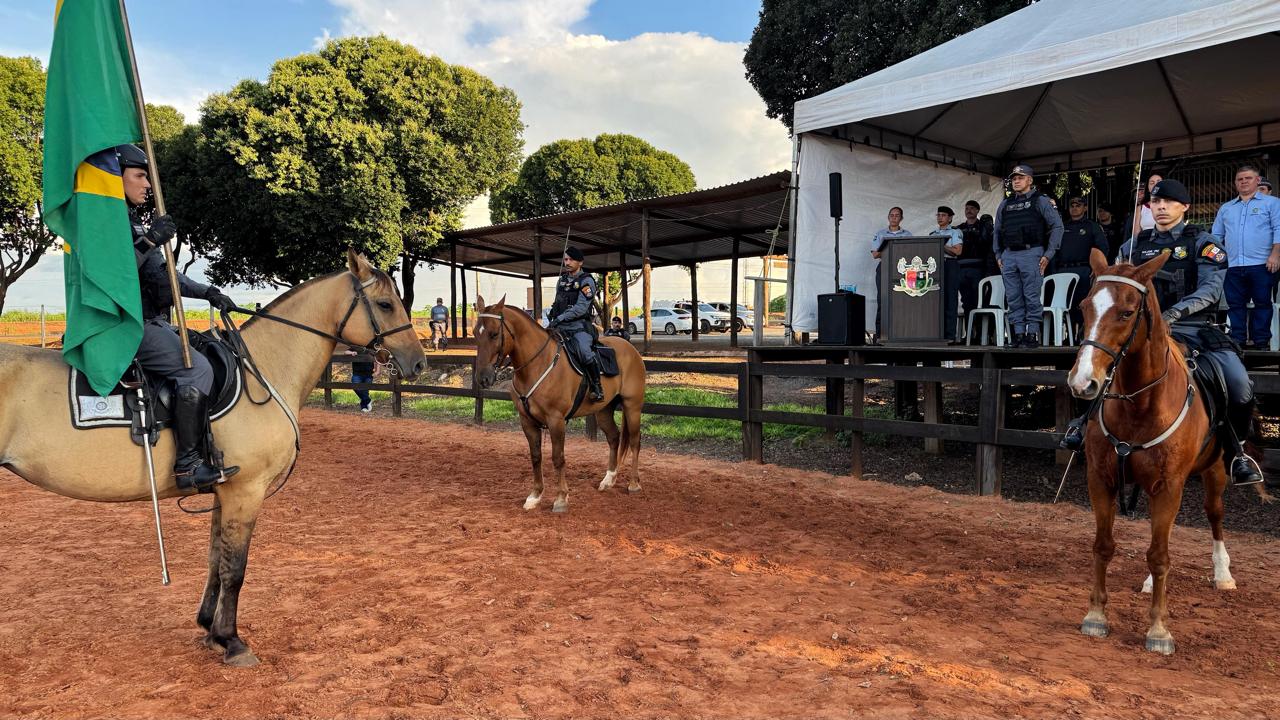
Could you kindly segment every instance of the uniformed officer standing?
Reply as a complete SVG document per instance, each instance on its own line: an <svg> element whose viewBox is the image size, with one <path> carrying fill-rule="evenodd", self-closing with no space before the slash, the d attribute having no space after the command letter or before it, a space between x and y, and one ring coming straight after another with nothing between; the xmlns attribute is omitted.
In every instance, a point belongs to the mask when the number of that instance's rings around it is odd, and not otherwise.
<svg viewBox="0 0 1280 720"><path fill-rule="evenodd" d="M944 302L944 338L952 345L958 344L956 336L959 290L959 268L958 259L963 251L963 232L952 227L954 211L946 205L937 207L936 216L937 228L930 232L930 236L942 236L948 238L944 244L943 285L945 293Z"/></svg>
<svg viewBox="0 0 1280 720"><path fill-rule="evenodd" d="M1069 302L1070 312L1073 325L1078 328L1082 322L1082 313L1078 305L1090 291L1092 274L1089 262L1090 253L1095 247L1110 259L1110 248L1103 228L1096 222L1086 217L1087 204L1083 196L1075 195L1068 202L1069 221L1065 224L1061 247L1051 263L1052 272L1070 272L1079 278Z"/></svg>
<svg viewBox="0 0 1280 720"><path fill-rule="evenodd" d="M992 229L990 223L979 218L980 206L976 200L968 200L964 207L965 222L954 226L964 236L958 261L958 288L960 299L966 318L978 304L978 290L980 282L987 274L987 264L995 265L990 259L992 252Z"/></svg>
<svg viewBox="0 0 1280 720"><path fill-rule="evenodd" d="M548 314L549 321L548 329L561 332L567 341L575 344L578 357L589 382L591 399L597 401L603 399L598 359L592 348L594 338L591 329L592 318L597 289L595 278L581 270L584 259L582 250L570 246L564 253L563 264L566 270L560 277L554 302Z"/></svg>
<svg viewBox="0 0 1280 720"><path fill-rule="evenodd" d="M1225 458L1230 458L1230 473L1233 484L1259 483L1264 479L1257 465L1244 453L1244 443L1250 431L1255 403L1252 381L1247 374L1236 345L1211 322L1222 295L1227 267L1227 255L1217 237L1184 220L1192 198L1182 182L1163 178L1150 192L1150 205L1155 223L1154 229L1142 231L1134 241L1125 242L1120 251L1121 259L1129 257L1131 243L1133 263L1140 264L1167 252L1171 255L1152 281L1164 319L1170 323L1170 334L1189 348L1215 359L1222 369L1228 397L1227 420L1219 432ZM1061 444L1066 449L1078 450L1083 446L1085 417L1070 422Z"/></svg>
<svg viewBox="0 0 1280 720"><path fill-rule="evenodd" d="M1048 198L1033 186L1034 173L1029 166L1020 163L1011 172L1010 181L1013 194L1001 202L995 216L993 249L1003 276L1006 300L1014 347L1038 348L1043 311L1040 295L1045 270L1060 246L1063 230L1062 220Z"/></svg>
<svg viewBox="0 0 1280 720"><path fill-rule="evenodd" d="M174 237L177 227L168 215L155 216L148 228L138 218L151 190L148 158L142 150L132 144L115 148L121 166L125 194L129 207L141 293L144 333L136 357L145 370L165 377L176 385L173 426L177 448L174 471L177 486L181 489L204 489L237 472L239 467L216 468L208 463L202 452L209 413L208 396L212 390L213 370L208 360L199 353L191 353L192 368L184 368L182 344L176 328L169 323L169 313L174 303L162 246ZM178 272L179 289L183 297L206 300L219 310L231 310L236 304L216 287L203 285Z"/></svg>

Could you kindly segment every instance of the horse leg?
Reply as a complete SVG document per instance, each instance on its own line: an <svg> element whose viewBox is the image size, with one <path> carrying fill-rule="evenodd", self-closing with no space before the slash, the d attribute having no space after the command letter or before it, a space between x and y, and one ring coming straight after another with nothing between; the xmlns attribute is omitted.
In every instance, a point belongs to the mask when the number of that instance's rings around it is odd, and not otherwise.
<svg viewBox="0 0 1280 720"><path fill-rule="evenodd" d="M1174 641L1164 624L1167 611L1167 578L1169 567L1169 541L1174 520L1181 503L1181 485L1170 484L1164 491L1150 498L1152 538L1147 555L1148 565L1153 582L1151 607L1149 617L1151 623L1146 638L1146 650L1166 655L1174 653Z"/></svg>
<svg viewBox="0 0 1280 720"><path fill-rule="evenodd" d="M219 486L216 490L221 507L220 516L221 531L218 575L220 587L209 641L224 648L224 664L240 667L250 667L258 664L258 660L238 635L237 627L238 598L243 583L251 538L263 498L263 488L257 484L232 482Z"/></svg>
<svg viewBox="0 0 1280 720"><path fill-rule="evenodd" d="M208 571L206 583L197 615L196 622L206 633L204 640L205 646L224 652L225 648L215 644L211 635L216 608L219 597L221 585L219 571L221 556L221 505L215 505L211 513L210 538L208 557Z"/></svg>
<svg viewBox="0 0 1280 720"><path fill-rule="evenodd" d="M1091 468L1089 474L1089 493L1095 516L1096 529L1093 547L1093 560L1094 582L1090 598L1089 610L1081 625L1081 633L1095 637L1105 637L1110 633L1105 611L1108 597L1106 587L1106 575L1108 566L1114 555L1115 545L1113 534L1113 525L1116 509L1114 486L1108 486L1096 478L1100 475Z"/></svg>
<svg viewBox="0 0 1280 720"><path fill-rule="evenodd" d="M623 422L621 442L622 449L621 453L623 457L630 453L632 465L627 492L634 493L641 491L639 464L641 413L644 399L642 394L637 398L627 398L623 404Z"/></svg>
<svg viewBox="0 0 1280 720"><path fill-rule="evenodd" d="M595 413L598 427L604 431L609 445L609 456L607 472L598 486L599 491L603 491L613 487L619 462L620 432L614 418L614 412L610 407Z"/></svg>
<svg viewBox="0 0 1280 720"><path fill-rule="evenodd" d="M552 440L553 461L558 491L557 496L553 504L553 512L562 513L568 511L568 487L564 471L564 446L566 426L565 420L557 418L549 424L548 430Z"/></svg>
<svg viewBox="0 0 1280 720"><path fill-rule="evenodd" d="M523 505L523 509L530 510L537 508L539 504L543 493L542 456L542 431L540 426L533 420L524 415L520 416L522 429L528 442L533 476L533 486Z"/></svg>
<svg viewBox="0 0 1280 720"><path fill-rule="evenodd" d="M1236 590L1236 583L1230 572L1230 559L1225 546L1222 525L1224 517L1224 505L1223 496L1228 483L1226 471L1222 463L1216 462L1201 474L1205 492L1205 512L1210 523L1213 540L1212 558L1214 570L1213 582L1216 589L1223 590Z"/></svg>

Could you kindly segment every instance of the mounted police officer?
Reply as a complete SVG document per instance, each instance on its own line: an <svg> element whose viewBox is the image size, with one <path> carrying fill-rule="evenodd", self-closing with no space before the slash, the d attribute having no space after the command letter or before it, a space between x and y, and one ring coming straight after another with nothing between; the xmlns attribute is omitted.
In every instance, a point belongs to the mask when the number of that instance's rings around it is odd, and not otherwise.
<svg viewBox="0 0 1280 720"><path fill-rule="evenodd" d="M994 225L993 250L1002 273L1014 347L1038 348L1043 311L1040 295L1045 270L1060 246L1063 230L1061 218L1049 199L1034 186L1034 173L1028 165L1020 164L1013 169L1009 179L1013 195L1002 201L996 213Z"/></svg>
<svg viewBox="0 0 1280 720"><path fill-rule="evenodd" d="M1153 280L1158 301L1174 338L1204 356L1209 356L1221 367L1228 397L1227 418L1220 431L1224 455L1230 458L1230 474L1234 485L1262 482L1263 478L1257 466L1244 452L1244 442L1250 431L1255 403L1252 383L1241 360L1238 347L1211 322L1222 295L1228 261L1219 238L1183 220L1192 199L1185 186L1177 180L1163 179L1151 190L1151 207L1156 225L1154 229L1143 230L1134 241L1125 242L1120 251L1120 259L1129 257L1131 243L1133 262L1140 264L1167 252L1171 256ZM1083 446L1085 416L1071 422L1060 446L1077 451Z"/></svg>
<svg viewBox="0 0 1280 720"><path fill-rule="evenodd" d="M598 359L592 348L595 339L592 330L592 316L598 288L595 279L589 274L582 272L584 255L580 249L568 246L562 258L565 271L559 279L554 303L548 314L549 321L548 330L560 332L565 339L566 344L573 343L589 383L591 400L598 401L603 399Z"/></svg>
<svg viewBox="0 0 1280 720"><path fill-rule="evenodd" d="M121 167L126 199L128 203L141 293L144 332L136 357L145 370L174 383L173 429L177 446L174 470L177 486L183 490L208 488L238 471L238 466L220 470L208 463L202 452L209 421L209 399L214 377L210 362L200 353L191 353L192 367L184 367L182 341L168 319L173 301L163 246L176 235L176 226L169 215L152 217L149 227L143 223L142 212L150 195L149 164L146 154L133 144L115 148ZM231 310L236 304L216 287L203 285L178 272L178 284L183 297L206 300L219 310Z"/></svg>

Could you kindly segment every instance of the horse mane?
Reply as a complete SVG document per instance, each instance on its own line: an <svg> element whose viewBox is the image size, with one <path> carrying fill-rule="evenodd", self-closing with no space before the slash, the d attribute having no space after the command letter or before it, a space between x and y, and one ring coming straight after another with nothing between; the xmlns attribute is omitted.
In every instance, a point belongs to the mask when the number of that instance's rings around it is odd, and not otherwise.
<svg viewBox="0 0 1280 720"><path fill-rule="evenodd" d="M272 310L308 287L344 274L350 274L350 270L345 268L329 274L312 278L290 288L261 308L261 312L271 314ZM396 285L386 273L376 268L371 268L376 279L374 286L380 289L389 289L398 296ZM241 329L247 329L261 318L253 315L241 325Z"/></svg>

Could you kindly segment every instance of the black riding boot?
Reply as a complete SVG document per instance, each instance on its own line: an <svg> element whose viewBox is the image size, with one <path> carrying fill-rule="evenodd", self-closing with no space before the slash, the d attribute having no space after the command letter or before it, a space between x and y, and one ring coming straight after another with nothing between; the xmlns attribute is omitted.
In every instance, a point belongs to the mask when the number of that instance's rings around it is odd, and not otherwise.
<svg viewBox="0 0 1280 720"><path fill-rule="evenodd" d="M1087 415L1076 418L1070 421L1059 444L1060 449L1075 451L1079 451L1083 449L1085 435L1084 431L1087 420Z"/></svg>
<svg viewBox="0 0 1280 720"><path fill-rule="evenodd" d="M1225 455L1232 458L1229 466L1232 485L1244 485L1263 482L1264 478L1257 463L1245 453L1244 444L1250 433L1256 400L1243 404L1229 404L1222 440Z"/></svg>
<svg viewBox="0 0 1280 720"><path fill-rule="evenodd" d="M603 399L603 392L601 382L601 375L598 359L593 359L593 361L585 365L585 370L589 386L589 394L592 401L599 401Z"/></svg>
<svg viewBox="0 0 1280 720"><path fill-rule="evenodd" d="M198 489L204 491L239 471L237 467L229 467L221 471L207 462L203 456L202 450L208 425L208 398L195 387L184 386L177 389L173 411L173 426L177 447L174 471L178 488L184 490Z"/></svg>

